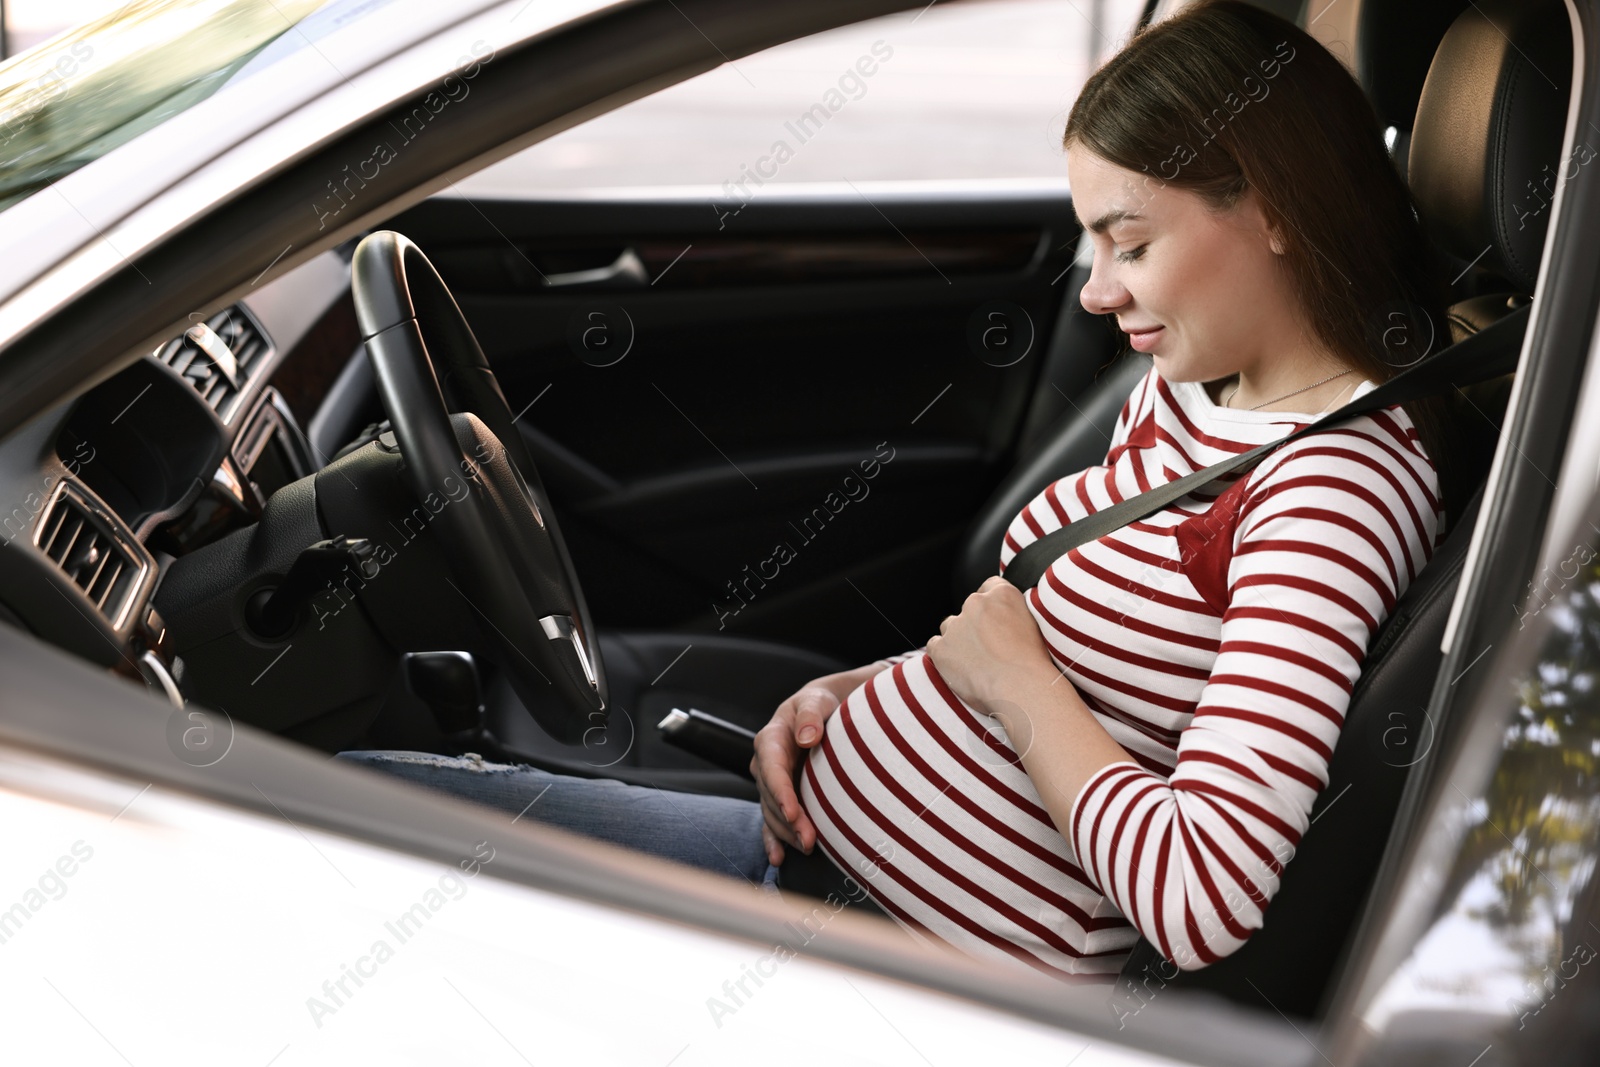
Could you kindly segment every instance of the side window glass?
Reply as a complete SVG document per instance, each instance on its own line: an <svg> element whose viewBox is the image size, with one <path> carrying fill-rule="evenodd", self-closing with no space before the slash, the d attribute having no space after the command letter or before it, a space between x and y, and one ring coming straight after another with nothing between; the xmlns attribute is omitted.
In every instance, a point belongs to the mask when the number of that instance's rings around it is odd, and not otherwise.
<svg viewBox="0 0 1600 1067"><path fill-rule="evenodd" d="M813 35L739 59L567 130L456 184L467 195L509 197L546 191L603 191L627 188L698 187L722 198L749 200L772 184L875 181L1005 179L1066 181L1060 138L1072 103L1091 70L1126 41L1144 4L1139 0L970 0L902 12Z"/></svg>

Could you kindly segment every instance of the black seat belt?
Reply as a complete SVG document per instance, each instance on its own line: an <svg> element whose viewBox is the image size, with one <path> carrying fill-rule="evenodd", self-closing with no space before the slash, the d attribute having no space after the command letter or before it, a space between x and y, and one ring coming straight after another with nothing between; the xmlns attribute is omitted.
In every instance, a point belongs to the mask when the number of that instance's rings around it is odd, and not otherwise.
<svg viewBox="0 0 1600 1067"><path fill-rule="evenodd" d="M1157 512L1182 497L1234 471L1244 472L1280 446L1360 414L1460 386L1475 384L1515 371L1531 306L1525 305L1479 332L1428 357L1342 407L1292 433L1088 515L1025 546L1011 559L1002 576L1023 592L1033 587L1058 558L1075 548Z"/></svg>

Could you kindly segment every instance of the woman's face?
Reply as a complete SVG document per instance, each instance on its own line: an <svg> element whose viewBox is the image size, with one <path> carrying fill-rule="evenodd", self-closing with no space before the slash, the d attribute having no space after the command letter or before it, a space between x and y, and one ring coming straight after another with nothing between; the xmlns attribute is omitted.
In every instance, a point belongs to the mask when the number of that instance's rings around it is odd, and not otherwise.
<svg viewBox="0 0 1600 1067"><path fill-rule="evenodd" d="M1277 245L1251 191L1226 213L1213 210L1197 195L1111 163L1079 144L1068 150L1068 173L1075 211L1092 238L1094 256L1090 279L1081 292L1082 305L1093 314L1113 314L1135 350L1152 354L1157 371L1168 381L1210 381L1240 371L1253 378L1267 362L1305 349L1306 335Z"/></svg>

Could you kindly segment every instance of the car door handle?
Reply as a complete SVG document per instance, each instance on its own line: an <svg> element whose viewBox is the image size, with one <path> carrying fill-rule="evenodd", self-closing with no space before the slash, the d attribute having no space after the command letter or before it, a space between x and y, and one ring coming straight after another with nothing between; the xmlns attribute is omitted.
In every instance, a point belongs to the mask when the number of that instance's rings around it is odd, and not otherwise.
<svg viewBox="0 0 1600 1067"><path fill-rule="evenodd" d="M649 278L644 265L632 247L623 249L614 262L606 266L583 270L543 275L543 286L547 288L567 288L598 285L618 285L624 287L643 287L649 284Z"/></svg>

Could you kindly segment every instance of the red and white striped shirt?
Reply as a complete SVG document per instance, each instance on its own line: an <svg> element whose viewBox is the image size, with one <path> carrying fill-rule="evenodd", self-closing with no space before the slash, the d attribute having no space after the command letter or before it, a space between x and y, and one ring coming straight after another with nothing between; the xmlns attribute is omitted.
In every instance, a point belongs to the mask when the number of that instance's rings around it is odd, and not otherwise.
<svg viewBox="0 0 1600 1067"><path fill-rule="evenodd" d="M1017 961L1052 975L1112 980L1140 933L1179 967L1195 969L1231 953L1255 930L1310 819L1369 640L1441 540L1443 517L1436 473L1403 409L1394 405L1286 445L1249 470L1058 558L1026 599L1054 658L1102 726L1132 757L1095 773L1074 802L1069 826L1056 828L999 724L954 695L921 649L879 661L888 667L848 695L805 764L800 796L825 852L901 924L979 957ZM1016 516L1003 539L1001 570L1028 543L1093 511L1292 432L1316 415L1220 408L1198 383L1168 383L1151 369L1124 404L1104 463L1054 481Z"/></svg>

